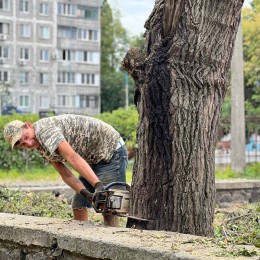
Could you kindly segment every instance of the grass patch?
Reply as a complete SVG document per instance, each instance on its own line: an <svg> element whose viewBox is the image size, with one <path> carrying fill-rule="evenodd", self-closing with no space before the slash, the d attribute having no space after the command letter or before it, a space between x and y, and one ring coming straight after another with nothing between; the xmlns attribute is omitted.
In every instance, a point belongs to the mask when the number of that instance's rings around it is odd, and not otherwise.
<svg viewBox="0 0 260 260"><path fill-rule="evenodd" d="M63 182L58 172L50 165L43 168L35 168L29 169L23 172L17 169L14 169L9 171L0 169L0 185L10 184L14 183L31 182L55 182L59 183L60 181L61 185ZM126 182L131 184L132 178L133 161L130 161L127 168L126 175ZM78 174L74 172L74 173L77 177Z"/></svg>
<svg viewBox="0 0 260 260"><path fill-rule="evenodd" d="M233 170L229 167L225 169L221 169L221 168L215 170L215 175L216 179L238 179L236 178L243 179L260 179L260 162L256 163L246 166L243 172L240 173Z"/></svg>
<svg viewBox="0 0 260 260"><path fill-rule="evenodd" d="M58 172L51 166L47 166L44 168L33 168L29 169L26 171L22 172L18 169L14 169L10 171L2 170L1 168L0 173L0 183L3 184L7 184L21 182L25 182L29 181L34 182L41 181L54 182L62 180Z"/></svg>

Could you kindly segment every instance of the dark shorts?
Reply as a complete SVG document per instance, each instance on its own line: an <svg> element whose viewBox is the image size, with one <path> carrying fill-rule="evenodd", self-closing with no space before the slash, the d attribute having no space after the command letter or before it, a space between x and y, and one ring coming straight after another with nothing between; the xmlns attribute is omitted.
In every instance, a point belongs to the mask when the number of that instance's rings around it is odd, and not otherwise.
<svg viewBox="0 0 260 260"><path fill-rule="evenodd" d="M126 180L126 169L128 164L128 160L127 151L125 145L115 151L111 159L108 163L101 162L91 167L104 186L112 182L125 182ZM91 207L91 204L83 197L78 193L75 193L72 203L72 208L75 209L80 208ZM86 179L81 176L79 178L86 188L92 193L94 192L94 188L92 186Z"/></svg>

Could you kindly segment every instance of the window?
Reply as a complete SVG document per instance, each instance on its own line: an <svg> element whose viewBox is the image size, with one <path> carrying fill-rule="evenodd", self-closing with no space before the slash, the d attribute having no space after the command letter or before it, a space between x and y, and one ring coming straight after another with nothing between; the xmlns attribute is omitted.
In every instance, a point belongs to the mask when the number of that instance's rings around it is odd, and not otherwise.
<svg viewBox="0 0 260 260"><path fill-rule="evenodd" d="M73 60L72 59L72 51L70 50L60 50L59 52L59 56L60 60L67 61Z"/></svg>
<svg viewBox="0 0 260 260"><path fill-rule="evenodd" d="M80 107L83 108L81 107L97 108L98 106L98 96L94 96L80 95Z"/></svg>
<svg viewBox="0 0 260 260"><path fill-rule="evenodd" d="M9 34L9 24L7 23L0 23L0 34Z"/></svg>
<svg viewBox="0 0 260 260"><path fill-rule="evenodd" d="M46 17L49 13L49 3L40 3L39 10L40 15L45 15Z"/></svg>
<svg viewBox="0 0 260 260"><path fill-rule="evenodd" d="M47 49L41 49L40 52L40 61L49 61L49 50Z"/></svg>
<svg viewBox="0 0 260 260"><path fill-rule="evenodd" d="M83 51L77 51L76 54L76 58L77 62L86 62L95 64L99 64L100 62L100 56L99 52Z"/></svg>
<svg viewBox="0 0 260 260"><path fill-rule="evenodd" d="M81 76L81 84L94 85L95 85L95 74L88 74L88 73L86 74L82 73Z"/></svg>
<svg viewBox="0 0 260 260"><path fill-rule="evenodd" d="M98 20L98 8L96 7L80 6L78 6L78 17L86 19L97 20Z"/></svg>
<svg viewBox="0 0 260 260"><path fill-rule="evenodd" d="M80 62L87 62L91 60L92 53L87 51L77 51L77 61Z"/></svg>
<svg viewBox="0 0 260 260"><path fill-rule="evenodd" d="M87 40L88 40L88 36L87 31L89 30L83 29L78 29L78 37L77 35L78 39Z"/></svg>
<svg viewBox="0 0 260 260"><path fill-rule="evenodd" d="M8 82L9 80L9 78L8 71L0 71L0 82Z"/></svg>
<svg viewBox="0 0 260 260"><path fill-rule="evenodd" d="M30 26L31 25L21 24L20 27L20 33L21 37L28 38L31 36L30 31L31 33Z"/></svg>
<svg viewBox="0 0 260 260"><path fill-rule="evenodd" d="M47 96L40 96L40 107L43 108L49 108L49 97Z"/></svg>
<svg viewBox="0 0 260 260"><path fill-rule="evenodd" d="M98 31L96 30L91 30L87 31L89 32L89 40L92 41L97 41L98 39Z"/></svg>
<svg viewBox="0 0 260 260"><path fill-rule="evenodd" d="M75 107L76 105L76 96L72 95L58 95L58 106L64 107L68 106L66 107Z"/></svg>
<svg viewBox="0 0 260 260"><path fill-rule="evenodd" d="M23 95L19 97L19 106L22 107L29 107L29 96L25 95Z"/></svg>
<svg viewBox="0 0 260 260"><path fill-rule="evenodd" d="M20 59L27 60L29 60L29 48L21 48L20 51Z"/></svg>
<svg viewBox="0 0 260 260"><path fill-rule="evenodd" d="M58 80L57 78L58 83L75 83L75 73L73 72L58 72Z"/></svg>
<svg viewBox="0 0 260 260"><path fill-rule="evenodd" d="M78 29L77 34L78 39L85 40L93 41L97 41L98 39L98 31L96 30L90 30L82 29Z"/></svg>
<svg viewBox="0 0 260 260"><path fill-rule="evenodd" d="M0 10L9 10L10 8L10 0L0 0Z"/></svg>
<svg viewBox="0 0 260 260"><path fill-rule="evenodd" d="M22 12L28 13L29 11L29 1L27 0L20 0L19 3L19 11Z"/></svg>
<svg viewBox="0 0 260 260"><path fill-rule="evenodd" d="M47 26L40 26L39 35L40 38L43 39L50 39L50 28Z"/></svg>
<svg viewBox="0 0 260 260"><path fill-rule="evenodd" d="M28 84L29 80L29 73L27 72L20 72L19 75L19 82L21 85Z"/></svg>
<svg viewBox="0 0 260 260"><path fill-rule="evenodd" d="M49 74L47 73L40 73L40 84L44 85L48 85L49 83Z"/></svg>
<svg viewBox="0 0 260 260"><path fill-rule="evenodd" d="M69 16L76 16L76 5L62 3L58 3L58 15Z"/></svg>
<svg viewBox="0 0 260 260"><path fill-rule="evenodd" d="M9 47L5 46L0 46L0 58L9 58Z"/></svg>
<svg viewBox="0 0 260 260"><path fill-rule="evenodd" d="M76 29L75 27L65 26L58 26L58 38L74 39L76 39Z"/></svg>

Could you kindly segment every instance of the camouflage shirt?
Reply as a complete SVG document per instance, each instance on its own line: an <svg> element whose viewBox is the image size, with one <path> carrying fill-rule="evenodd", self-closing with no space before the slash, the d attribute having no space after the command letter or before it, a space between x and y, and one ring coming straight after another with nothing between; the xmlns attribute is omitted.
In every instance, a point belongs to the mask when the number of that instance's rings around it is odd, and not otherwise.
<svg viewBox="0 0 260 260"><path fill-rule="evenodd" d="M34 125L36 137L41 146L37 149L47 161L57 161L55 162L65 161L56 150L61 142L65 140L68 142L73 149L77 153L90 164L96 164L101 161L109 161L111 158L118 142L120 138L120 134L111 126L104 122L90 117L77 115L61 115L42 119L36 122Z"/></svg>

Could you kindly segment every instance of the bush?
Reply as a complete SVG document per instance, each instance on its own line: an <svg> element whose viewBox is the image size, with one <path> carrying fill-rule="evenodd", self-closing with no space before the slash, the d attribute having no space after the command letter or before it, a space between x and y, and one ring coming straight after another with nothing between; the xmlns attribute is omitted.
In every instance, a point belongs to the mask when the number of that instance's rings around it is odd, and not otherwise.
<svg viewBox="0 0 260 260"><path fill-rule="evenodd" d="M256 163L246 166L243 172L239 173L234 170L230 169L232 168L220 169L216 169L215 171L215 175L216 179L233 179L237 178L248 179L260 179L260 162Z"/></svg>
<svg viewBox="0 0 260 260"><path fill-rule="evenodd" d="M138 120L138 114L136 109L134 106L130 106L128 109L124 109L120 108L111 112L107 112L103 113L95 117L111 125L112 126L119 132L126 143L127 149L129 150L134 148L136 144L136 131Z"/></svg>
<svg viewBox="0 0 260 260"><path fill-rule="evenodd" d="M36 167L44 168L44 161L40 155L36 151L16 149L12 150L10 144L5 141L3 136L3 132L4 126L8 123L13 120L20 120L24 122L28 121L29 122L33 123L39 119L38 115L30 114L16 114L12 115L5 115L0 117L0 151L1 149L0 158L0 169L9 170L13 169L17 169L22 172L29 168Z"/></svg>

